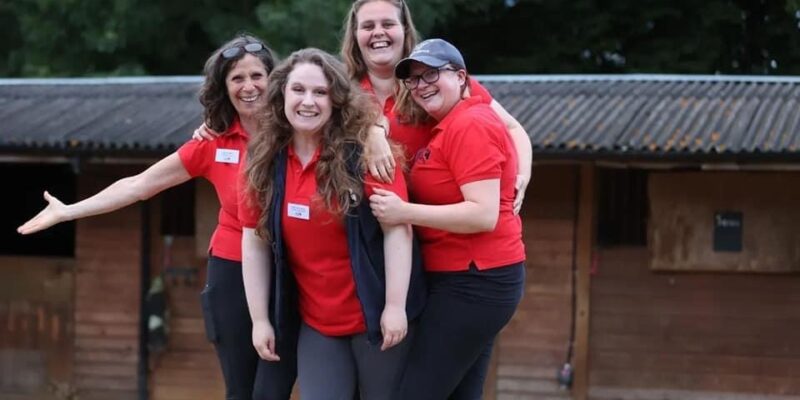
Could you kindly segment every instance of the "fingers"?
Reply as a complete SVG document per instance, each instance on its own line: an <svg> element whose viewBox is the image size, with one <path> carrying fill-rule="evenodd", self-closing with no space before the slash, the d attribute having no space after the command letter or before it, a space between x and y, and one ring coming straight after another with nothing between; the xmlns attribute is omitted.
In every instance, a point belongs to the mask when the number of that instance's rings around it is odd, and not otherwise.
<svg viewBox="0 0 800 400"><path fill-rule="evenodd" d="M517 175L515 181L515 198L513 204L513 214L518 215L521 210L527 186L527 182L525 177L521 175Z"/></svg>
<svg viewBox="0 0 800 400"><path fill-rule="evenodd" d="M380 176L379 180L384 183L391 183L393 179L394 175L394 170L390 168L389 168L387 164L381 164L378 169L377 169Z"/></svg>
<svg viewBox="0 0 800 400"><path fill-rule="evenodd" d="M268 339L265 343L261 343L255 346L258 354L263 359L267 361L280 361L280 358L275 351L275 344L274 339Z"/></svg>
<svg viewBox="0 0 800 400"><path fill-rule="evenodd" d="M371 176L375 179L382 181L381 175L378 171L378 164L376 163L369 163L368 165L368 169Z"/></svg>
<svg viewBox="0 0 800 400"><path fill-rule="evenodd" d="M404 339L408 332L404 329L402 330L384 332L383 337L383 342L381 346L381 351L384 351L399 344Z"/></svg>
<svg viewBox="0 0 800 400"><path fill-rule="evenodd" d="M513 213L514 215L518 215L520 213L524 198L524 192L520 192L518 191L514 200L513 205Z"/></svg>

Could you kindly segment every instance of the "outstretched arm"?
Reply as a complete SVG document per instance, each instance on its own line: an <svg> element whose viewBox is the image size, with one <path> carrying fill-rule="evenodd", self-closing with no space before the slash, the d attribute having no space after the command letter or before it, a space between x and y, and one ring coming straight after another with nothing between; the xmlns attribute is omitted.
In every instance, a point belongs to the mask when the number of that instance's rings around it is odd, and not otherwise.
<svg viewBox="0 0 800 400"><path fill-rule="evenodd" d="M30 234L50 227L58 223L106 213L118 210L135 202L147 199L164 190L189 180L191 177L183 165L177 153L173 153L137 175L120 179L98 193L82 201L69 205L65 205L46 191L43 196L49 205L33 218L16 229L21 234Z"/></svg>
<svg viewBox="0 0 800 400"><path fill-rule="evenodd" d="M530 138L522 125L511 115L506 111L504 107L494 99L491 104L492 108L505 124L508 130L516 150L518 161L518 175L515 183L516 195L513 205L514 213L518 214L521 208L524 198L526 189L531 179L532 165L532 148Z"/></svg>
<svg viewBox="0 0 800 400"><path fill-rule="evenodd" d="M263 239L257 236L255 230L250 228L244 228L242 240L242 271L245 291L248 307L253 324L252 339L255 348L262 359L269 361L279 361L280 359L276 351L275 333L268 317L268 301L270 293L270 272L272 255L267 242Z"/></svg>

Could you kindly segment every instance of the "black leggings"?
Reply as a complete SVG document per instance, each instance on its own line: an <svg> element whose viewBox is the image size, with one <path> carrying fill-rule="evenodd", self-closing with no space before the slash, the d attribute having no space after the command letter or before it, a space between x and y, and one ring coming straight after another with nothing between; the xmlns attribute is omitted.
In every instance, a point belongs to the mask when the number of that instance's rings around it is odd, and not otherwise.
<svg viewBox="0 0 800 400"><path fill-rule="evenodd" d="M277 353L281 356L281 362L270 362L260 359L252 344L252 325L243 286L241 263L216 257L210 255L208 263L207 283L201 294L204 320L208 339L214 344L221 365L226 387L225 400L289 400L296 376L296 341L282 343L278 343Z"/></svg>
<svg viewBox="0 0 800 400"><path fill-rule="evenodd" d="M493 342L497 334L511 318L522 296L525 272L523 262L503 267L479 272L472 264L469 271L450 273L429 273L430 292L425 309L421 315L403 376L395 399L401 400L480 400L491 356Z"/></svg>

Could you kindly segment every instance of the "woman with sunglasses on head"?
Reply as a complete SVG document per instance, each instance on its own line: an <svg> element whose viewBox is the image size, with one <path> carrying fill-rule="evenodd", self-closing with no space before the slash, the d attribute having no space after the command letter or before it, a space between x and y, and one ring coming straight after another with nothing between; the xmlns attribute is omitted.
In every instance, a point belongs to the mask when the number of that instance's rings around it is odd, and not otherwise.
<svg viewBox="0 0 800 400"><path fill-rule="evenodd" d="M244 226L242 248L246 290L254 323L253 337L260 354L267 359L281 359L284 355L274 345L275 338L293 334L296 320L292 313L297 308L301 321L297 349L299 390L304 400L351 400L357 394L364 400L388 400L404 363L413 324L409 325L421 312L425 293L421 263L413 263L410 225L404 224L380 224L371 213L366 197L380 188L403 198L407 197L403 173L392 176L392 183L380 183L366 173L362 150L368 130L381 115L377 106L350 81L341 62L321 50L306 49L293 52L270 76L264 122L249 147L246 173L239 214ZM258 299L271 298L269 310Z"/></svg>
<svg viewBox="0 0 800 400"><path fill-rule="evenodd" d="M398 399L463 400L481 398L495 336L511 318L523 294L525 253L521 235L521 219L513 213L514 181L517 170L516 153L503 123L485 102L465 94L470 81L461 52L440 38L421 42L409 56L397 65L395 75L407 87L414 105L434 120L433 137L426 147L418 152L409 175L410 203L392 193L378 189L370 199L373 212L381 223L408 223L414 225L421 243L425 268L428 273L429 295L399 388Z"/></svg>
<svg viewBox="0 0 800 400"><path fill-rule="evenodd" d="M424 122L424 118L414 108L402 107L408 94L397 82L394 76L394 67L402 58L407 57L417 43L417 35L409 9L404 0L355 0L352 5L347 17L341 51L342 57L348 68L351 78L359 82L366 91L375 95L381 105L389 123L387 131L391 139L404 146L406 158L411 162L419 149L424 148L431 138L432 125ZM519 173L515 180L516 193L513 212L519 213L531 173L531 147L530 140L523 127L475 80L469 82L467 92L489 104L506 125L513 141L519 162ZM369 169L373 176L385 181L395 166L388 144L381 132L373 131L368 139Z"/></svg>
<svg viewBox="0 0 800 400"><path fill-rule="evenodd" d="M242 279L241 258L242 228L237 216L238 209L236 187L240 164L245 154L249 134L255 133L259 125L259 113L265 105L267 77L275 65L275 58L271 50L261 41L249 35L240 35L216 50L205 63L205 80L200 93L200 101L204 107L204 124L224 134L214 141L189 140L176 151L137 175L121 179L93 196L71 205L65 205L45 191L44 196L49 205L35 217L18 228L21 234L30 234L58 223L114 211L136 202L146 200L164 190L197 177L203 177L213 184L221 204L218 222L209 246L207 281L201 297L207 336L216 348L225 381L227 400L280 400L289 399L295 376L295 364L290 351L280 363L261 361L251 341L251 323Z"/></svg>

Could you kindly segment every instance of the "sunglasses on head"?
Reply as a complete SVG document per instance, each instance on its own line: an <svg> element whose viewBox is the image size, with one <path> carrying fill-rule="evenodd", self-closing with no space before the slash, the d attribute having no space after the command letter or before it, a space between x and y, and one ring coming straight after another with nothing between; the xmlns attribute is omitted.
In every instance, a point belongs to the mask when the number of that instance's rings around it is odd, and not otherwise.
<svg viewBox="0 0 800 400"><path fill-rule="evenodd" d="M228 48L222 51L221 55L224 59L228 59L236 57L240 55L243 51L249 53L255 53L266 49L262 43L249 43L242 46L236 46Z"/></svg>

